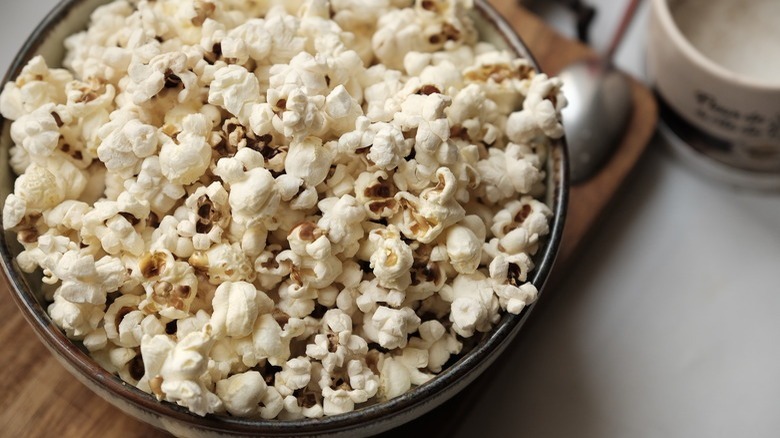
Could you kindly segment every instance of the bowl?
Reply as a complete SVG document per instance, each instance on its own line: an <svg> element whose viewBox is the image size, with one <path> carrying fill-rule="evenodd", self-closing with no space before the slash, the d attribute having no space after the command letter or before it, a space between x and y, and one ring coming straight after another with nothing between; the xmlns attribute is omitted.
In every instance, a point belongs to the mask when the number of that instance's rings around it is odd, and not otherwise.
<svg viewBox="0 0 780 438"><path fill-rule="evenodd" d="M527 306L519 315L505 314L491 332L484 336L468 351L431 381L389 401L356 410L352 412L318 419L288 420L254 420L215 415L200 417L175 404L157 401L154 397L124 382L98 365L81 346L71 341L54 324L46 311L47 303L40 289L40 279L22 272L14 259L21 249L13 233L4 233L0 245L1 264L15 302L42 342L71 374L98 395L133 417L178 436L367 436L385 431L421 416L455 395L475 379L498 357L520 330L536 305ZM2 84L16 77L32 57L42 54L50 66L60 66L64 53L62 42L66 36L86 28L90 13L108 0L64 0L39 25L18 53ZM561 241L568 195L568 166L564 140L553 143L547 164L546 202L553 212L549 234L534 257L535 267L530 280L541 292L553 265ZM538 66L524 44L504 19L484 0L475 0L473 17L482 39L509 49L530 60L538 71ZM12 189L14 176L9 166L10 122L0 117L0 198L5 199Z"/></svg>

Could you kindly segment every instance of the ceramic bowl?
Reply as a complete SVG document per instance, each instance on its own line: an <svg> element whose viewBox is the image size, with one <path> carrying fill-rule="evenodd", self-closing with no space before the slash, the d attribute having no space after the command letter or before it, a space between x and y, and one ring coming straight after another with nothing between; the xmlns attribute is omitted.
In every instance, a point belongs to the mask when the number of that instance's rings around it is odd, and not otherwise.
<svg viewBox="0 0 780 438"><path fill-rule="evenodd" d="M200 417L177 405L159 401L107 372L88 356L84 348L71 341L55 326L46 312L47 304L40 290L40 278L22 273L14 259L21 249L13 233L5 233L0 244L3 271L8 278L13 298L41 340L65 368L98 395L130 415L177 436L367 436L393 428L424 414L458 393L484 371L501 353L521 328L535 306L529 306L519 315L504 315L493 331L483 337L455 363L429 382L387 402L359 409L350 413L322 418L289 421L273 420L254 420L215 415ZM61 65L64 50L61 44L65 37L86 27L90 13L107 0L64 0L41 23L19 52L3 82L14 79L29 59L38 54L43 55L51 66ZM552 147L548 163L546 200L554 213L549 234L535 257L536 268L532 274L532 282L541 290L553 265L561 238L568 192L567 163L564 141L559 141ZM507 48L527 58L532 59L526 47L505 20L483 0L477 0L473 15L482 39ZM5 199L12 189L14 176L8 162L8 151L11 145L9 121L0 119L0 198Z"/></svg>

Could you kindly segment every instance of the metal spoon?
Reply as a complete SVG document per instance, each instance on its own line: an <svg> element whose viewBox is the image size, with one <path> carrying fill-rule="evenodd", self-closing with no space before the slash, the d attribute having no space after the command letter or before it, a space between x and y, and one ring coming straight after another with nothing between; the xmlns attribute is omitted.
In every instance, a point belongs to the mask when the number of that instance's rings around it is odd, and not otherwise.
<svg viewBox="0 0 780 438"><path fill-rule="evenodd" d="M571 182L576 183L585 181L596 173L621 139L630 120L633 109L633 98L630 78L624 73L616 69L611 61L637 9L641 0L631 0L629 5L605 55L599 59L589 59L577 62L564 68L558 75L563 81L563 91L569 103L562 113L564 127L570 154Z"/></svg>

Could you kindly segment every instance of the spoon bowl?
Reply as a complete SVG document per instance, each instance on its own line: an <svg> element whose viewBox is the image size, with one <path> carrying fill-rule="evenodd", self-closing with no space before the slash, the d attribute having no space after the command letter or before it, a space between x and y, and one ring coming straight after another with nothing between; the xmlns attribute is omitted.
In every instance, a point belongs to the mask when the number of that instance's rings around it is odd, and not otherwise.
<svg viewBox="0 0 780 438"><path fill-rule="evenodd" d="M614 68L610 63L596 59L588 59L570 65L560 72L559 76L563 81L563 91L568 101L568 106L562 111L563 123L569 149L571 168L571 182L576 183L585 181L598 170L622 138L633 111L633 99L630 78L624 73Z"/></svg>

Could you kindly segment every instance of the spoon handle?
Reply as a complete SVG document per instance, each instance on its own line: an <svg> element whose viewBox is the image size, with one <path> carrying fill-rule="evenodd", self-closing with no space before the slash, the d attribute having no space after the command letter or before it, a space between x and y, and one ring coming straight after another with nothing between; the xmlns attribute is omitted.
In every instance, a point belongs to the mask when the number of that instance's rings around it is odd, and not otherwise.
<svg viewBox="0 0 780 438"><path fill-rule="evenodd" d="M611 63L616 51L623 39L624 35L632 21L639 6L640 6L641 0L631 0L624 13L617 29L611 40L607 51L604 56L604 60L608 63Z"/></svg>

